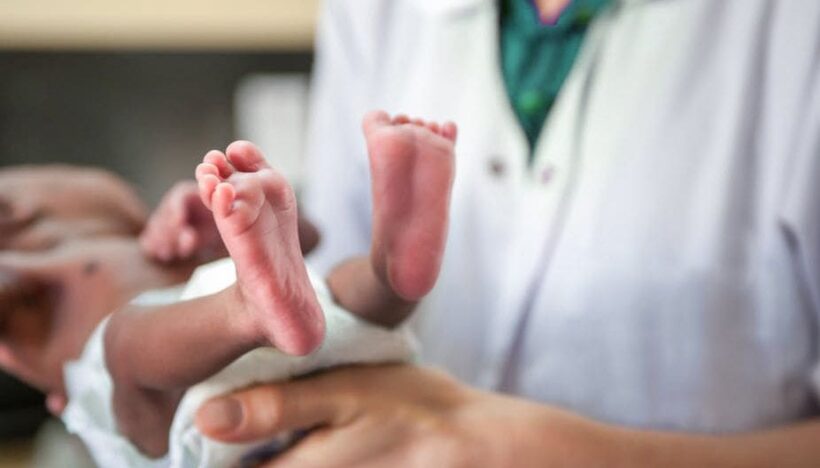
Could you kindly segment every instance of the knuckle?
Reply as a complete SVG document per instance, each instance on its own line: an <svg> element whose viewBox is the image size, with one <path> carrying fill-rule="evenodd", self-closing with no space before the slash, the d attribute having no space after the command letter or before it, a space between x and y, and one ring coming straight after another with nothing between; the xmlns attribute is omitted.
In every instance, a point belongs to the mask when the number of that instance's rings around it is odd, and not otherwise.
<svg viewBox="0 0 820 468"><path fill-rule="evenodd" d="M252 426L256 430L271 430L278 426L286 409L286 399L283 391L279 387L269 386L254 390L251 390L250 397L245 403L245 408Z"/></svg>

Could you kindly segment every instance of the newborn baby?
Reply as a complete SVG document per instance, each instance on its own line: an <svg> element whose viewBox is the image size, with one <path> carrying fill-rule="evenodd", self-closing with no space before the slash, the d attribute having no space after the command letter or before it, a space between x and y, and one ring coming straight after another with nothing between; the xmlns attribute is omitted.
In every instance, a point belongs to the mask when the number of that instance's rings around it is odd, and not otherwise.
<svg viewBox="0 0 820 468"><path fill-rule="evenodd" d="M113 409L119 431L130 439L143 453L156 458L168 452L168 435L176 411L186 391L260 346L271 346L284 353L298 356L310 354L323 343L326 313L336 305L325 299L333 298L337 305L376 324L394 325L408 314L413 304L431 290L437 277L446 239L448 206L454 168L455 125L449 123L442 126L400 116L392 119L381 111L366 116L364 126L370 160L373 196L373 241L369 257L350 259L328 277L328 289L308 275L300 250L294 193L283 177L267 165L258 150L246 141L232 144L225 153L210 152L195 172L201 201L211 211L219 234L235 266L236 282L224 290L187 301L152 307L128 306L115 313L103 327L105 365L113 380ZM182 247L208 237L202 225L186 235L189 240L177 244ZM334 325L355 328L334 310Z"/></svg>

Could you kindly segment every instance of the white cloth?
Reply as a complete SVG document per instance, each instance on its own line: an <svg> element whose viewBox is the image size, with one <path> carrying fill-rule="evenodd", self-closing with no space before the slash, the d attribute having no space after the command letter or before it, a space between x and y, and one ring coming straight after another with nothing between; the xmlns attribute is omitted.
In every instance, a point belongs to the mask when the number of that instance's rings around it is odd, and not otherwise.
<svg viewBox="0 0 820 468"><path fill-rule="evenodd" d="M399 362L411 360L413 351L412 340L406 331L384 329L363 322L333 303L330 293L322 280L312 275L311 280L326 317L326 337L321 347L309 356L301 357L286 356L272 348L263 348L250 352L208 380L188 390L176 412L169 438L170 453L162 460L150 460L140 454L135 447L117 432L111 403L112 383L104 362L103 334L107 320L100 325L89 340L81 359L66 366L64 374L70 403L62 416L69 430L83 439L99 466L115 468L169 467L176 468L233 467L241 457L258 444L238 445L220 444L204 437L193 425L194 415L203 402L215 396L256 383L279 381L318 370L344 364ZM137 301L140 305L153 305L200 297L223 289L235 281L235 270L231 261L227 259L197 269L182 295L173 290L156 292L141 296Z"/></svg>
<svg viewBox="0 0 820 468"><path fill-rule="evenodd" d="M811 380L819 362L820 216L820 1L812 0L640 0L618 2L593 23L577 61L546 122L530 166L526 139L509 105L500 70L497 0L326 0L320 22L308 145L310 161L303 207L324 234L312 263L320 272L344 257L367 252L370 242L370 198L366 152L358 125L362 115L372 107L460 124L449 243L438 285L415 316L423 360L443 366L467 382L563 406L594 418L632 426L705 431L733 431L767 427L815 414L819 379Z"/></svg>

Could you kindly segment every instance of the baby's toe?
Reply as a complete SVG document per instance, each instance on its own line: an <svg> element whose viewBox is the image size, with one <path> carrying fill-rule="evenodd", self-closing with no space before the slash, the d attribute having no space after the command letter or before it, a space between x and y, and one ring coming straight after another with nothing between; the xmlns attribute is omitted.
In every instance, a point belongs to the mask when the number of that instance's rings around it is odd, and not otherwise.
<svg viewBox="0 0 820 468"><path fill-rule="evenodd" d="M374 130L382 126L390 125L391 121L390 116L385 112L380 110L368 112L364 118L362 123L362 127L365 133L369 133Z"/></svg>
<svg viewBox="0 0 820 468"><path fill-rule="evenodd" d="M219 178L212 174L205 174L201 176L198 175L198 180L199 194L202 202L209 210L213 211L212 203L214 194L216 188L221 182Z"/></svg>
<svg viewBox="0 0 820 468"><path fill-rule="evenodd" d="M203 176L210 175L219 178L220 176L220 172L216 165L208 162L204 162L197 165L195 172L195 178L199 181Z"/></svg>
<svg viewBox="0 0 820 468"><path fill-rule="evenodd" d="M211 201L211 209L217 217L223 218L228 217L231 213L236 194L233 186L228 183L222 182L215 187Z"/></svg>
<svg viewBox="0 0 820 468"><path fill-rule="evenodd" d="M247 141L237 141L228 146L226 153L228 160L236 169L242 172L254 172L267 167L268 165L260 149L252 143Z"/></svg>
<svg viewBox="0 0 820 468"><path fill-rule="evenodd" d="M447 122L441 126L441 135L452 142L455 142L457 138L457 126L452 122Z"/></svg>
<svg viewBox="0 0 820 468"><path fill-rule="evenodd" d="M218 171L218 176L223 179L230 177L234 173L234 169L228 160L225 154L216 150L212 150L207 153L203 159L203 163L207 163L216 167Z"/></svg>

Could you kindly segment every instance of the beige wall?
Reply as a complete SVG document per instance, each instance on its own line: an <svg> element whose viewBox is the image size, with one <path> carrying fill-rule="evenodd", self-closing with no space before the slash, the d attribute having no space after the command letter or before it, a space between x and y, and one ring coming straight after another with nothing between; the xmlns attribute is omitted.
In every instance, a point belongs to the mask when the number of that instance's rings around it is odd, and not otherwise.
<svg viewBox="0 0 820 468"><path fill-rule="evenodd" d="M187 50L240 50L253 51L304 50L310 48L319 0L88 0L2 0L0 4L0 49L13 50L86 50L90 49Z"/></svg>

